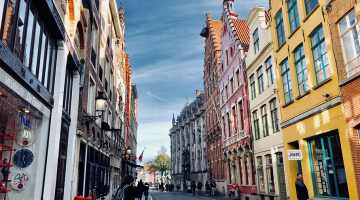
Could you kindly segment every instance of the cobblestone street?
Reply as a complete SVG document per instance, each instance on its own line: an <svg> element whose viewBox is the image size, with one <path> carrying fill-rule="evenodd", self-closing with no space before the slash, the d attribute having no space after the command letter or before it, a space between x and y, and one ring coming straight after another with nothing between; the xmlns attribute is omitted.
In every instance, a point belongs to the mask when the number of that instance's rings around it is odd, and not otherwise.
<svg viewBox="0 0 360 200"><path fill-rule="evenodd" d="M151 191L149 196L149 200L181 200L185 199L190 200L197 200L201 199L206 200L222 200L227 198L220 196L209 196L205 195L201 196L197 195L195 196L194 197L192 193L171 192L165 192ZM143 196L142 200L145 199ZM203 193L204 195L204 192Z"/></svg>

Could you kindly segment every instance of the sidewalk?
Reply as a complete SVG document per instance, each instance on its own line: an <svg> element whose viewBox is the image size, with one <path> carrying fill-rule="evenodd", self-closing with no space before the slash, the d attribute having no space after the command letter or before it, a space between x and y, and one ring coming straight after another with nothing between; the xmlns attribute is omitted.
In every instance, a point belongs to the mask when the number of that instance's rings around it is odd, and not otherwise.
<svg viewBox="0 0 360 200"><path fill-rule="evenodd" d="M202 196L201 194L201 196L196 193L195 197L196 196L201 197L206 197L207 199L220 200L229 199L228 197L220 196L221 195L215 196L213 196L205 195L205 193L204 191ZM173 193L177 193L183 195L193 196L193 194L191 193L187 193L174 191Z"/></svg>

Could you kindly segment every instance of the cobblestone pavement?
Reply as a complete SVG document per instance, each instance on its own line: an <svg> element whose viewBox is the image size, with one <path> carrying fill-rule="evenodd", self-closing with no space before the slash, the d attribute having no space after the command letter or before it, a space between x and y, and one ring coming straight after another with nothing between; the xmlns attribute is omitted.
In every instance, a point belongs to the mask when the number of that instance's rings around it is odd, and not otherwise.
<svg viewBox="0 0 360 200"><path fill-rule="evenodd" d="M200 195L192 196L194 195L190 193L172 192L166 192L150 191L148 200L184 200L182 199L191 200L222 200L229 199L221 196L206 196L208 195L198 196ZM142 200L146 199L143 196ZM203 193L204 195L204 192Z"/></svg>

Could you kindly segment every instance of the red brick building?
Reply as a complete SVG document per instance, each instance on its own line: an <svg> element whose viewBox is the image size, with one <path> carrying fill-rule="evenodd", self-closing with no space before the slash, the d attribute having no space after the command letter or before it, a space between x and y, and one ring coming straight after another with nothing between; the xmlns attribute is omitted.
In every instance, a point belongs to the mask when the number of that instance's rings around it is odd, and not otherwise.
<svg viewBox="0 0 360 200"><path fill-rule="evenodd" d="M215 21L211 19L211 14L206 14L206 27L203 28L200 35L205 38L204 69L204 75L203 80L205 95L205 125L207 144L207 148L208 168L210 175L210 179L215 181L218 185L218 189L225 185L223 165L221 158L221 130L220 121L219 98L219 94L218 89L219 79L221 39L221 33L222 25L221 21Z"/></svg>
<svg viewBox="0 0 360 200"><path fill-rule="evenodd" d="M354 165L355 176L358 194L360 194L360 142L359 138L360 128L360 53L360 43L358 39L359 35L360 7L357 1L349 0L329 0L324 9L325 15L324 20L328 21L330 27L332 39L333 51L336 61L339 79L339 83L342 99L343 97L344 112L347 124L347 131L348 131L351 148L351 152Z"/></svg>

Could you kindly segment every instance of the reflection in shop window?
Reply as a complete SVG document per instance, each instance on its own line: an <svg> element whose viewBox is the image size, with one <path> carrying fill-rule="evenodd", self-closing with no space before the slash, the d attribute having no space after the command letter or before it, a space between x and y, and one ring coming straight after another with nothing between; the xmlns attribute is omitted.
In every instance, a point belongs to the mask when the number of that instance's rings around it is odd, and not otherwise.
<svg viewBox="0 0 360 200"><path fill-rule="evenodd" d="M337 131L335 132L312 139L308 141L311 162L311 166L313 182L315 181L314 188L316 195L323 196L336 197L349 198L348 188L347 184L347 180L345 172L344 162L341 148L339 135Z"/></svg>
<svg viewBox="0 0 360 200"><path fill-rule="evenodd" d="M258 165L257 170L258 174L259 188L259 192L265 192L264 174L263 167L263 163L261 155L260 157L257 157L257 161Z"/></svg>
<svg viewBox="0 0 360 200"><path fill-rule="evenodd" d="M275 193L274 174L272 173L274 173L273 170L272 159L271 155L266 155L266 171L267 175L268 191L270 193Z"/></svg>

